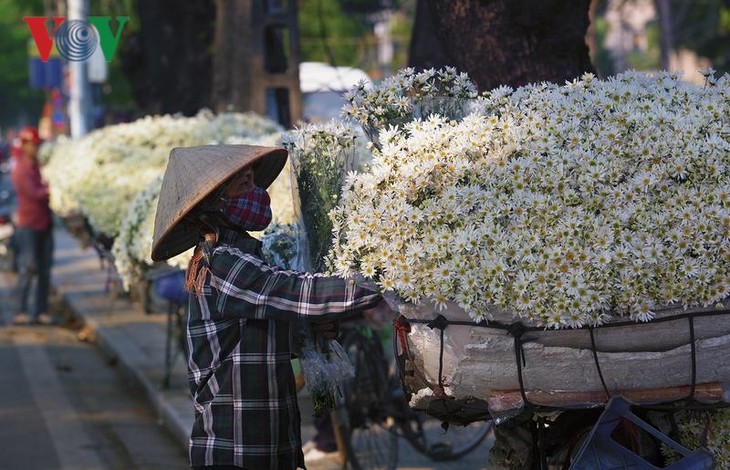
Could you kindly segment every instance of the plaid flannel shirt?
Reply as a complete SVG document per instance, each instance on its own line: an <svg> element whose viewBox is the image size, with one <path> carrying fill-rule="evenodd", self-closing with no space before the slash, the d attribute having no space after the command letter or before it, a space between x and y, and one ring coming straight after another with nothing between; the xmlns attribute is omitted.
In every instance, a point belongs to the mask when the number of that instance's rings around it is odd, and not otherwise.
<svg viewBox="0 0 730 470"><path fill-rule="evenodd" d="M356 286L343 278L280 270L268 266L262 260L259 242L244 234L227 231L221 234L221 242L209 252L210 269L200 298L191 294L187 327L187 342L189 382L194 401L195 417L190 440L191 466L230 465L252 470L267 469L275 470L304 468L300 432L300 420L294 377L291 365L290 323L306 316L333 318L374 306L381 300L379 295Z"/></svg>

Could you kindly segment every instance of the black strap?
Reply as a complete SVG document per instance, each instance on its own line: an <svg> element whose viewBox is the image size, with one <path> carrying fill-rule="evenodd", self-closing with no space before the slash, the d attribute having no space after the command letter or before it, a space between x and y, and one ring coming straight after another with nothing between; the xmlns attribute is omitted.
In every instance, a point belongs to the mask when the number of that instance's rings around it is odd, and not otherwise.
<svg viewBox="0 0 730 470"><path fill-rule="evenodd" d="M589 327L589 331L591 342L591 349L593 354L594 360L599 377L605 393L607 397L607 400L611 398L611 394L606 384L599 361L595 340L594 331L594 327Z"/></svg>
<svg viewBox="0 0 730 470"><path fill-rule="evenodd" d="M690 342L691 354L691 384L690 391L688 399L694 402L696 386L697 366L696 350L695 337L694 318L691 314L689 317L688 315L689 325Z"/></svg>
<svg viewBox="0 0 730 470"><path fill-rule="evenodd" d="M443 379L443 367L444 345L444 333L446 328L449 324L448 319L442 315L438 315L435 319L426 325L432 329L436 328L440 330L440 342L439 361L438 380L438 384L439 388L443 391L444 390Z"/></svg>
<svg viewBox="0 0 730 470"><path fill-rule="evenodd" d="M526 366L526 361L522 337L527 330L527 328L520 322L514 322L509 327L506 333L514 337L514 349L518 375L518 380L521 394L525 408L532 406L527 397L524 385L523 370L523 366Z"/></svg>

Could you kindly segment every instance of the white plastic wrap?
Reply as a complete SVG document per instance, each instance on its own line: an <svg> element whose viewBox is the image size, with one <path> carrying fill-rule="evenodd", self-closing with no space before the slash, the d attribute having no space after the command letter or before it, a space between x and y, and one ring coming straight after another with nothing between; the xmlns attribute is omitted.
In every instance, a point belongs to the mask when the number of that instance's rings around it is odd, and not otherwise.
<svg viewBox="0 0 730 470"><path fill-rule="evenodd" d="M634 323L624 326L601 327L594 329L594 338L601 372L610 393L627 395L636 403L655 403L681 399L688 396L692 382L692 352L688 319L680 318L675 320ZM444 330L442 369L441 377L446 395L459 399L473 397L488 402L493 416L515 413L524 405L519 379L514 337L503 328L476 326L464 311L451 303L445 311L438 311L428 303L408 304L401 306L400 311L407 319L432 320L441 315L451 321L461 321L465 324L449 324ZM524 332L521 350L524 354L522 373L524 389L530 403L560 407L590 407L604 404L607 399L595 361L589 330L540 330ZM730 348L730 314L694 316L696 370L695 397L706 402L727 401L727 393L723 384L730 384L730 361L726 361ZM438 385L441 330L431 328L424 323L410 322L410 332L407 336L414 366L431 385ZM413 395L410 405L415 408L426 408L430 400L439 395L420 381L406 383ZM495 319L505 326L515 321L507 312L494 312ZM658 314L658 319L690 312L690 310L667 310Z"/></svg>
<svg viewBox="0 0 730 470"><path fill-rule="evenodd" d="M354 368L342 346L335 340L325 340L321 346L317 346L314 342L307 342L302 346L299 358L301 363L306 385L309 391L313 401L315 415L320 416L333 408L335 394L339 392L339 385L346 380L354 377Z"/></svg>

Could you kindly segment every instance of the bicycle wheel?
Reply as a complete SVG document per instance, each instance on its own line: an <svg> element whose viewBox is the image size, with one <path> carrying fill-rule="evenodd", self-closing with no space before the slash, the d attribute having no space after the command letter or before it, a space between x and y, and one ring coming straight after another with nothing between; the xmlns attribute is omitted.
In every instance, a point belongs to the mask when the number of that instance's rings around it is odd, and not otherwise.
<svg viewBox="0 0 730 470"><path fill-rule="evenodd" d="M464 426L458 425L451 425L445 430L440 420L430 416L424 412L414 410L409 407L407 402L403 399L402 415L399 419L399 426L403 435L413 448L435 461L455 460L475 450L484 440L493 428L492 420L477 421Z"/></svg>
<svg viewBox="0 0 730 470"><path fill-rule="evenodd" d="M355 368L355 377L342 385L342 395L336 398L336 407L331 414L336 437L343 459L355 470L378 469L395 469L398 457L398 437L392 430L395 422L386 409L390 399L387 374L387 364L380 341L377 335L366 336L357 329L345 331L341 343Z"/></svg>

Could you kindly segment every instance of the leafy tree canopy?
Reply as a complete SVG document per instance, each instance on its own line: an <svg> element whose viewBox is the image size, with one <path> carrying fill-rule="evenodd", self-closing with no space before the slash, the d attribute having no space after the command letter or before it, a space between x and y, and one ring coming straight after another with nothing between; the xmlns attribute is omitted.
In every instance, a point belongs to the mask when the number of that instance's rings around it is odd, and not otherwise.
<svg viewBox="0 0 730 470"><path fill-rule="evenodd" d="M698 55L709 59L715 69L721 73L730 72L730 2L726 0L671 0L671 8L673 20L674 44L675 48L680 47L695 51Z"/></svg>
<svg viewBox="0 0 730 470"><path fill-rule="evenodd" d="M26 16L42 16L44 9L42 0L32 0L22 1L17 0L0 2L0 126L3 128L37 122L45 96L43 91L31 89L29 83L28 49L31 38L27 25L22 18Z"/></svg>
<svg viewBox="0 0 730 470"><path fill-rule="evenodd" d="M330 63L337 65L357 65L359 56L363 46L362 40L367 24L365 14L353 8L352 13L346 14L341 0L307 0L302 2L299 7L300 48L302 61L318 61ZM373 3L363 0L353 0L343 3L358 4Z"/></svg>

